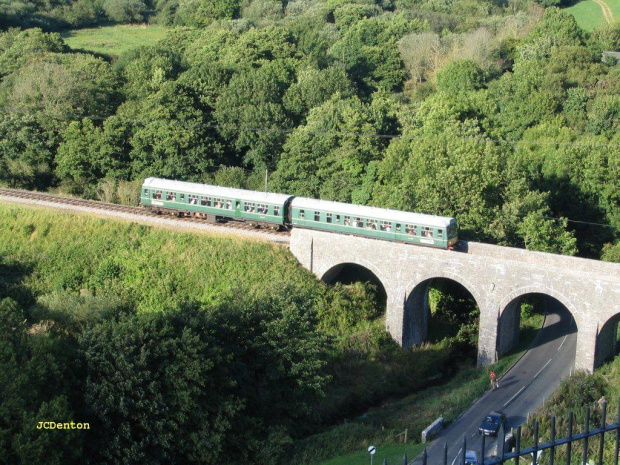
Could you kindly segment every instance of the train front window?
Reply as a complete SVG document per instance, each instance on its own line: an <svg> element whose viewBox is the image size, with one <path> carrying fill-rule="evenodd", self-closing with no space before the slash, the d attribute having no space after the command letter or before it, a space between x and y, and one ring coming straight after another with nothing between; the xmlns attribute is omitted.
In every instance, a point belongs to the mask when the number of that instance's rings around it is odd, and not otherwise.
<svg viewBox="0 0 620 465"><path fill-rule="evenodd" d="M144 189L144 195L148 196L149 195L149 191L148 189Z"/></svg>

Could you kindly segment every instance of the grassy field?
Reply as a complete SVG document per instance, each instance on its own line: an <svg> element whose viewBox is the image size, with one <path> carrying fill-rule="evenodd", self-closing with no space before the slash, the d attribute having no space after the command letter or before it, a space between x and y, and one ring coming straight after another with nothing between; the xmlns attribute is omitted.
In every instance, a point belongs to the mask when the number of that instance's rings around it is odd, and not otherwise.
<svg viewBox="0 0 620 465"><path fill-rule="evenodd" d="M118 25L95 28L67 31L62 33L62 37L69 46L74 49L85 50L113 56L118 56L130 49L145 45L152 45L163 37L167 29L166 27L154 25Z"/></svg>
<svg viewBox="0 0 620 465"><path fill-rule="evenodd" d="M574 16L579 26L588 31L592 31L606 27L611 22L620 20L620 0L584 0L566 9L570 13ZM608 14L606 17L604 11Z"/></svg>

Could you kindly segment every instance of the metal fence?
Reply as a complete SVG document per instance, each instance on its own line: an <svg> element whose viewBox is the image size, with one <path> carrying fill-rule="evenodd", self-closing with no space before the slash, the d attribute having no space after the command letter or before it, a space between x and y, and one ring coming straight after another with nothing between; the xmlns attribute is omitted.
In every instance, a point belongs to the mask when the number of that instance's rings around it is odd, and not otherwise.
<svg viewBox="0 0 620 465"><path fill-rule="evenodd" d="M498 442L505 447L498 447L499 456L484 459L486 437L482 435L482 440L478 456L479 465L493 465L504 464L539 465L541 452L548 451L543 462L550 465L568 465L576 463L584 465L618 465L618 455L620 448L620 401L618 408L617 422L607 425L607 402L602 402L600 407L601 411L601 419L600 426L592 428L590 424L590 408L586 408L583 433L573 434L574 420L573 412L569 412L568 427L568 436L556 439L556 417L551 417L550 430L550 441L545 443L539 443L539 422L535 421L533 435L533 446L521 449L522 431L521 425L517 428L512 438L501 429ZM460 465L466 465L465 451L468 451L466 437L463 437L462 452L453 462L448 462L448 447L446 443L440 457L433 457L430 462L425 448L421 458L423 465L449 464ZM613 459L604 462L604 446L606 440L615 442L613 450ZM575 451L575 443L581 446ZM405 457L403 463L408 463ZM562 457L557 456L563 452ZM594 442L590 438L595 438Z"/></svg>

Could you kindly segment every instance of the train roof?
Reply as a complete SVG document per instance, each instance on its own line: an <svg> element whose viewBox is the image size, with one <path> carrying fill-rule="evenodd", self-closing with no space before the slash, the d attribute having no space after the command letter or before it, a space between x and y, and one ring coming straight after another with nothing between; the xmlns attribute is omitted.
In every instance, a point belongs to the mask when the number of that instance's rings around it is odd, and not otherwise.
<svg viewBox="0 0 620 465"><path fill-rule="evenodd" d="M293 207L314 210L318 210L359 217L390 221L397 221L403 223L419 225L426 225L436 227L446 227L452 223L456 223L456 219L449 217L444 217L418 213L409 212L358 205L337 202L297 197L292 202Z"/></svg>
<svg viewBox="0 0 620 465"><path fill-rule="evenodd" d="M216 186L206 184L194 183L156 178L146 178L142 187L153 189L157 189L188 193L189 194L206 195L216 197L222 197L247 200L257 202L283 205L286 201L292 197L292 195L263 192Z"/></svg>

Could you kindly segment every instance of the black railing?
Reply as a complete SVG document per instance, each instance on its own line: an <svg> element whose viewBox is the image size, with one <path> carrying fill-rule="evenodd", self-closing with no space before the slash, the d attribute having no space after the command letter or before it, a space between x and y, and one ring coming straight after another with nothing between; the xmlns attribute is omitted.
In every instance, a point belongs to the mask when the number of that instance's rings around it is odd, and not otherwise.
<svg viewBox="0 0 620 465"><path fill-rule="evenodd" d="M534 424L533 433L533 446L521 449L522 437L522 429L520 425L513 436L507 435L502 427L498 440L498 456L485 458L486 438L483 434L480 450L476 451L479 465L494 465L505 464L528 465L539 465L539 456L541 452L548 451L548 455L544 459L545 463L551 465L569 465L574 462L573 457L573 444L582 442L581 457L578 463L582 465L594 464L599 465L618 465L618 456L620 448L620 401L618 408L618 414L616 423L606 425L607 402L601 402L600 406L601 414L600 428L590 429L590 407L586 408L584 427L583 433L573 434L574 418L573 411L569 413L567 437L556 439L556 417L551 418L549 434L551 442L539 443L539 424L537 420ZM455 460L448 463L448 444L445 444L442 452L430 462L426 449L421 456L423 465L449 464L466 465L467 440L464 436L461 451ZM615 444L613 450L613 459L604 462L604 455L605 435L614 431ZM599 438L598 449L591 450L589 439L595 436ZM565 449L566 454L558 461L557 452Z"/></svg>

